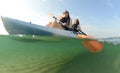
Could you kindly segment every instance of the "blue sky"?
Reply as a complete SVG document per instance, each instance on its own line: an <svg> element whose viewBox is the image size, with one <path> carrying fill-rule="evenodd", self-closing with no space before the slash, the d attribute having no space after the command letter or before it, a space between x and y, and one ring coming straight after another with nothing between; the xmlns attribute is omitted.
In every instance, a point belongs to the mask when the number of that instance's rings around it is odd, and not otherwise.
<svg viewBox="0 0 120 73"><path fill-rule="evenodd" d="M75 18L79 18L80 22L81 22L81 26L84 32L85 31L87 33L92 35L96 37L119 37L120 35L120 33L117 33L120 31L119 27L120 29L120 3L119 5L120 1L118 0L83 0L0 0L0 15L3 16L11 17L17 19L25 21L30 21L34 23L42 25L46 25L49 21L51 21L50 17L48 17L48 13L50 13L50 12L57 16L61 14L64 10L68 10L70 13L71 18L74 20ZM1 33L3 33L2 30L1 28Z"/></svg>

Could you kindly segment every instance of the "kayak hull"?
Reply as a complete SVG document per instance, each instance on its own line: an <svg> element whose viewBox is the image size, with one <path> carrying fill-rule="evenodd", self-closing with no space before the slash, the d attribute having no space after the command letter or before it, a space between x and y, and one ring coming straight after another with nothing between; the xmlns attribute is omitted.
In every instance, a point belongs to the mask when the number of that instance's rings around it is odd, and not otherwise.
<svg viewBox="0 0 120 73"><path fill-rule="evenodd" d="M60 37L64 37L77 38L77 35L70 31L63 30L52 28L47 27L35 24L33 24L31 23L18 20L6 17L1 17L3 24L8 33L12 35L30 35L45 36L51 36Z"/></svg>

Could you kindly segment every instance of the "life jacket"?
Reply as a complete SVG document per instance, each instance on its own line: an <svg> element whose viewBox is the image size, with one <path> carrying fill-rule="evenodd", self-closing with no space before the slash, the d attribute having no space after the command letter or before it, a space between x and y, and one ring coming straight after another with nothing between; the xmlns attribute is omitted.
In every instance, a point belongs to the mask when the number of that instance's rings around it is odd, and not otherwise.
<svg viewBox="0 0 120 73"><path fill-rule="evenodd" d="M63 17L63 18L59 20L63 23L66 23L69 27L70 22L70 18ZM66 30L70 30L68 27L64 26L61 26Z"/></svg>

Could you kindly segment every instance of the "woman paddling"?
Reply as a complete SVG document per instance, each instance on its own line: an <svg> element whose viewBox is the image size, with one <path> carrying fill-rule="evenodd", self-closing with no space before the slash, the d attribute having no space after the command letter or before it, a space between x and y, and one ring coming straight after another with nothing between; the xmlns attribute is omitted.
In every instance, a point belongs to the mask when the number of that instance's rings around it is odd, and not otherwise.
<svg viewBox="0 0 120 73"><path fill-rule="evenodd" d="M74 22L74 24L73 24L71 29L74 33L79 34L88 35L84 33L81 29L80 24L78 19L75 19Z"/></svg>
<svg viewBox="0 0 120 73"><path fill-rule="evenodd" d="M52 24L52 22L48 23L47 27L57 28L58 29L71 30L72 26L72 19L71 19L68 11L66 9L63 13L63 17L61 19L60 17L60 22L61 22L63 23L59 23L55 20Z"/></svg>

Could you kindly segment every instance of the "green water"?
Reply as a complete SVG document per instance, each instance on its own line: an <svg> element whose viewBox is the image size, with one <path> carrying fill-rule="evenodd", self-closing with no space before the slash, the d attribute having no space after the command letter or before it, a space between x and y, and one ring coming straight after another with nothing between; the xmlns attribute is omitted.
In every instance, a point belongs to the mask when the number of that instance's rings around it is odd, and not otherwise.
<svg viewBox="0 0 120 73"><path fill-rule="evenodd" d="M109 44L105 42L102 44L104 44L104 48L102 52L98 53L92 53L87 50L82 44L83 40L74 39L66 38L47 37L39 37L25 36L21 37L15 36L5 36L1 35L0 38L0 73L120 73L120 45L117 45Z"/></svg>

